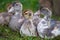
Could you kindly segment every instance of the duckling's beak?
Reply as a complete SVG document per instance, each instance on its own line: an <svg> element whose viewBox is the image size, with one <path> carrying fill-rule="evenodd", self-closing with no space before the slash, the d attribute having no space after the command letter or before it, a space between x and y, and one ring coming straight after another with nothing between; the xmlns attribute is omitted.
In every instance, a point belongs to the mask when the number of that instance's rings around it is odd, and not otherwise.
<svg viewBox="0 0 60 40"><path fill-rule="evenodd" d="M15 11L14 10L14 8L12 6L9 11L8 9L8 13Z"/></svg>

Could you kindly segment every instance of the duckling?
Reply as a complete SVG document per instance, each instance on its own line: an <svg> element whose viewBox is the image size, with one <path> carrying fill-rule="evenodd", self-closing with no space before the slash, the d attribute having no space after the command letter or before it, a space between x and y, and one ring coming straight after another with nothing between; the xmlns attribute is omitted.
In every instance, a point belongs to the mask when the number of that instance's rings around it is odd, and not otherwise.
<svg viewBox="0 0 60 40"><path fill-rule="evenodd" d="M33 16L33 12L30 10L26 10L24 13L25 20L22 26L21 27L20 32L21 36L37 36L36 29L36 28L33 23L33 18L32 20Z"/></svg>
<svg viewBox="0 0 60 40"><path fill-rule="evenodd" d="M56 25L52 31L51 33L55 35L55 37L56 37L60 35L60 21L56 21Z"/></svg>
<svg viewBox="0 0 60 40"><path fill-rule="evenodd" d="M3 25L8 25L9 21L10 21L11 15L6 12L2 12L0 15L0 24Z"/></svg>
<svg viewBox="0 0 60 40"><path fill-rule="evenodd" d="M24 17L22 15L22 7L23 5L19 2L16 2L12 3L12 6L8 12L10 12L8 13L14 12L14 14L11 18L10 23L9 21L9 26L12 30L17 31L19 31L21 26L23 23Z"/></svg>
<svg viewBox="0 0 60 40"><path fill-rule="evenodd" d="M40 14L40 10L39 10L35 12L33 16L33 23L37 28L37 26L39 22L42 18L40 16L41 12Z"/></svg>
<svg viewBox="0 0 60 40"><path fill-rule="evenodd" d="M43 15L44 13L44 16L39 23L37 27L38 33L41 38L54 38L54 34L51 33L51 32L53 29L56 23L56 21L52 20L51 21L51 17L52 13L50 9L49 11L49 9L44 7L45 8L43 8L40 10Z"/></svg>
<svg viewBox="0 0 60 40"><path fill-rule="evenodd" d="M9 22L11 17L13 14L8 12L7 12L11 6L11 5L10 3L8 7L7 5L7 11L5 12L1 12L0 15L0 24L3 25L8 25Z"/></svg>

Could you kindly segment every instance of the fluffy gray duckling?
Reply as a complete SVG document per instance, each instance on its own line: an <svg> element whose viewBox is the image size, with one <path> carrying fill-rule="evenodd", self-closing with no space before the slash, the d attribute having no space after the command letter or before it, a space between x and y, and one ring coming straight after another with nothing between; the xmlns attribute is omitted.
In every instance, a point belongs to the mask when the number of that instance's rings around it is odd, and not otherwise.
<svg viewBox="0 0 60 40"><path fill-rule="evenodd" d="M23 36L37 36L36 29L36 28L33 23L33 18L32 20L33 16L33 12L30 10L28 10L24 12L25 21L24 22L22 26L21 25L20 34Z"/></svg>
<svg viewBox="0 0 60 40"><path fill-rule="evenodd" d="M51 17L52 13L50 9L49 11L49 9L44 7L44 8L41 9L41 13L45 14L44 15L44 19L43 17L42 19L39 23L37 27L38 33L41 38L49 38L47 39L51 38L54 38L55 36L52 32L52 31L56 25L56 21L52 20L51 21Z"/></svg>
<svg viewBox="0 0 60 40"><path fill-rule="evenodd" d="M52 35L53 34L56 36L54 37L60 36L60 21L56 21L56 25L52 31Z"/></svg>
<svg viewBox="0 0 60 40"><path fill-rule="evenodd" d="M37 28L37 26L39 22L42 18L40 16L41 12L40 14L40 10L39 10L35 12L33 16L33 23Z"/></svg>
<svg viewBox="0 0 60 40"><path fill-rule="evenodd" d="M12 6L8 12L14 12L14 14L11 18L10 23L9 21L9 26L12 30L17 31L18 29L18 32L20 28L23 23L24 17L22 15L22 4L19 2L14 2L12 5Z"/></svg>
<svg viewBox="0 0 60 40"><path fill-rule="evenodd" d="M1 12L0 15L0 24L2 25L6 24L7 26L9 22L11 17L13 14L13 13L6 12L10 10L8 9L12 6L11 5L10 3L7 7L7 11L5 12Z"/></svg>

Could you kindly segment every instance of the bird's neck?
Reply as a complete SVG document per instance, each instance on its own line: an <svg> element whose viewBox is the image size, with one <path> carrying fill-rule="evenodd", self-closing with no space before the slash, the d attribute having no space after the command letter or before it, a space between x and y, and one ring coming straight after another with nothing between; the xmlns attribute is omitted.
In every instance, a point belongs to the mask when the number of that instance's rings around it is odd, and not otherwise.
<svg viewBox="0 0 60 40"><path fill-rule="evenodd" d="M21 11L19 12L16 11L15 13L16 17L18 15L22 16L22 12Z"/></svg>
<svg viewBox="0 0 60 40"><path fill-rule="evenodd" d="M31 17L29 20L30 21L32 26L34 26L33 23L33 21Z"/></svg>

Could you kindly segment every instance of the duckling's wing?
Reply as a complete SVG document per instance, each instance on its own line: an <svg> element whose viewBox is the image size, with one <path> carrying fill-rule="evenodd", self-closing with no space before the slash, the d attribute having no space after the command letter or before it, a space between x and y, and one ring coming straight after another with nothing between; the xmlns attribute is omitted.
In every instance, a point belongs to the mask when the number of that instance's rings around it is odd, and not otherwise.
<svg viewBox="0 0 60 40"><path fill-rule="evenodd" d="M24 18L20 18L18 21L19 25L19 29L20 29L25 20Z"/></svg>
<svg viewBox="0 0 60 40"><path fill-rule="evenodd" d="M9 23L9 27L13 30L16 31L16 28L18 24L18 19L16 17L12 17Z"/></svg>
<svg viewBox="0 0 60 40"><path fill-rule="evenodd" d="M34 24L30 24L32 23L28 20L27 20L25 21L24 22L22 26L21 25L20 34L23 35L24 34L26 36L35 36L35 26L31 26Z"/></svg>
<svg viewBox="0 0 60 40"><path fill-rule="evenodd" d="M51 21L50 24L51 22L51 27L56 26L56 20L51 19Z"/></svg>
<svg viewBox="0 0 60 40"><path fill-rule="evenodd" d="M51 32L53 35L55 37L59 35L60 35L60 21L57 21L52 19L51 22L51 27L49 28L51 31ZM53 28L58 27L55 29Z"/></svg>
<svg viewBox="0 0 60 40"><path fill-rule="evenodd" d="M7 12L4 12L0 13L0 24L7 24L7 23L6 17L8 16Z"/></svg>
<svg viewBox="0 0 60 40"><path fill-rule="evenodd" d="M59 36L60 34L60 21L55 21L57 22L56 25L57 29L55 31L55 36Z"/></svg>
<svg viewBox="0 0 60 40"><path fill-rule="evenodd" d="M24 21L24 19L22 18L18 18L14 16L13 16L10 21L9 24L9 28L10 26L13 30L17 31L15 30L20 30L20 28L22 24Z"/></svg>
<svg viewBox="0 0 60 40"><path fill-rule="evenodd" d="M54 29L50 32L55 35L55 37L60 35L60 29L58 28ZM56 25L56 27L57 27L57 26ZM60 27L60 26L59 25L59 27Z"/></svg>
<svg viewBox="0 0 60 40"><path fill-rule="evenodd" d="M30 35L30 31L27 29L30 27L28 21L29 20L25 20L22 26L21 25L20 34L23 35L24 33L25 36Z"/></svg>
<svg viewBox="0 0 60 40"><path fill-rule="evenodd" d="M33 16L33 23L36 27L42 18L40 18L37 16Z"/></svg>

